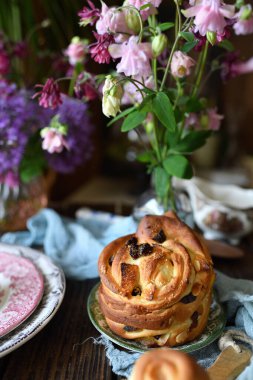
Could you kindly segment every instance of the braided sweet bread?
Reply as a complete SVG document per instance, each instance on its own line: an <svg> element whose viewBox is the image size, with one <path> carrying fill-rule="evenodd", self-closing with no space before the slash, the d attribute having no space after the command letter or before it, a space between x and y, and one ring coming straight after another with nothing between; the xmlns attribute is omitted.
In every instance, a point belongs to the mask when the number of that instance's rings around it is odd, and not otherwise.
<svg viewBox="0 0 253 380"><path fill-rule="evenodd" d="M182 352L166 348L160 348L149 351L144 354L136 361L129 380L199 380L209 380L209 377L206 371L202 368L188 355Z"/></svg>
<svg viewBox="0 0 253 380"><path fill-rule="evenodd" d="M101 279L101 285L99 289L99 303L110 329L123 338L134 339L149 347L164 346L176 346L195 339L202 332L206 325L210 307L214 277L213 264L206 247L197 235L172 212L168 212L162 216L148 215L141 220L136 234L128 235L115 240L105 247L100 256L98 266Z"/></svg>

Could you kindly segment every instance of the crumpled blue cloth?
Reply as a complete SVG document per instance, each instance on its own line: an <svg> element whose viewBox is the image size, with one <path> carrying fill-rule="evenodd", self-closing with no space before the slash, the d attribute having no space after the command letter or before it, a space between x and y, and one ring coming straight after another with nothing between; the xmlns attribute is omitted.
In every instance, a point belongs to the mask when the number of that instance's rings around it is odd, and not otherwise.
<svg viewBox="0 0 253 380"><path fill-rule="evenodd" d="M1 242L24 245L42 245L46 254L62 267L66 276L81 280L98 277L97 264L98 256L105 245L120 236L135 232L137 224L132 217L119 217L111 214L88 211L84 212L77 221L61 217L51 209L44 209L28 221L27 225L28 231L4 234L1 238ZM249 337L253 338L253 281L239 280L228 277L218 271L215 285L220 301L225 307L229 323L228 328L238 328L243 330ZM123 351L116 347L104 336L97 342L105 345L107 355L115 373L122 376L129 376L133 365L139 354ZM198 351L193 355L202 367L209 367L214 361L220 352L216 341L210 345ZM253 361L238 378L238 380L253 380Z"/></svg>
<svg viewBox="0 0 253 380"><path fill-rule="evenodd" d="M51 209L44 209L28 220L27 225L28 231L23 231L12 233L6 233L1 237L1 241L5 243L29 246L40 245L44 247L44 252L58 264L62 267L67 277L79 280L83 280L98 277L98 270L97 265L98 257L104 246L118 237L135 232L136 228L136 223L132 217L121 217L106 213L99 213L90 211L84 212L82 217L75 221L75 220L64 218Z"/></svg>

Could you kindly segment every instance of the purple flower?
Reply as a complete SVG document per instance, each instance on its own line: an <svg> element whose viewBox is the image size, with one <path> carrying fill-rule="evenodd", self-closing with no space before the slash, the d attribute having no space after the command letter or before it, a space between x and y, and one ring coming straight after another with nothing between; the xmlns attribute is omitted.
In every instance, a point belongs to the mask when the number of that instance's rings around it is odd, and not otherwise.
<svg viewBox="0 0 253 380"><path fill-rule="evenodd" d="M240 55L238 51L237 52L233 52L226 54L225 58L221 64L221 77L223 81L226 81L238 75L236 69L235 71L236 63L237 65L240 61L239 56Z"/></svg>
<svg viewBox="0 0 253 380"><path fill-rule="evenodd" d="M78 99L83 99L87 101L91 101L96 99L99 95L97 89L96 91L95 81L92 76L88 77L84 73L80 73L78 77L74 88L75 94Z"/></svg>
<svg viewBox="0 0 253 380"><path fill-rule="evenodd" d="M10 61L8 56L4 50L1 50L0 53L0 76L6 76L4 75L8 74L10 66Z"/></svg>
<svg viewBox="0 0 253 380"><path fill-rule="evenodd" d="M54 79L50 78L46 81L45 85L41 85L39 84L34 87L41 88L43 88L38 92L33 95L33 98L39 96L39 105L45 108L49 108L54 109L59 106L62 102L61 95L58 83L55 82Z"/></svg>
<svg viewBox="0 0 253 380"><path fill-rule="evenodd" d="M90 158L92 151L92 144L91 137L93 129L88 113L88 108L86 104L79 100L63 96L63 102L59 107L58 111L59 117L59 121L63 124L68 126L68 132L65 138L68 149L64 149L61 153L47 154L47 159L50 166L58 172L67 173L72 171Z"/></svg>
<svg viewBox="0 0 253 380"><path fill-rule="evenodd" d="M96 8L92 1L88 0L87 1L87 2L89 5L89 7L85 6L78 14L78 15L80 18L80 24L83 26L85 26L89 24L92 25L97 21L100 16L100 10Z"/></svg>
<svg viewBox="0 0 253 380"><path fill-rule="evenodd" d="M5 81L1 80L0 83L0 165L2 178L4 178L10 184L10 178L17 178L18 176L20 163L24 155L27 144L31 136L41 128L45 127L49 122L51 115L48 111L38 106L38 103L32 101L30 92L23 90L18 90L14 84L9 84Z"/></svg>
<svg viewBox="0 0 253 380"><path fill-rule="evenodd" d="M93 59L97 62L101 64L101 63L105 63L109 64L111 59L111 56L108 49L110 45L114 42L114 37L111 35L107 33L100 35L95 32L93 33L97 40L97 42L90 45L90 52Z"/></svg>

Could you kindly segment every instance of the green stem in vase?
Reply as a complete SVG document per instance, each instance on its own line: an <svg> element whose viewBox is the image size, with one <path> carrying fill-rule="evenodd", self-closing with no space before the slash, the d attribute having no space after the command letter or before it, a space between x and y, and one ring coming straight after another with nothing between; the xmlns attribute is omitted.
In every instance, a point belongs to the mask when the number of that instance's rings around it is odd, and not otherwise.
<svg viewBox="0 0 253 380"><path fill-rule="evenodd" d="M176 7L177 11L176 16L176 23L178 26L178 31L173 45L171 51L167 64L164 75L162 81L160 89L161 92L163 90L169 73L170 66L172 59L174 53L177 47L178 42L180 38L180 34L182 25L181 13L179 5L178 0L175 0Z"/></svg>
<svg viewBox="0 0 253 380"><path fill-rule="evenodd" d="M194 97L197 95L200 85L204 72L206 62L207 58L209 43L207 40L206 42L203 53L201 58L199 70L197 76L197 77L194 88L192 93L192 97Z"/></svg>

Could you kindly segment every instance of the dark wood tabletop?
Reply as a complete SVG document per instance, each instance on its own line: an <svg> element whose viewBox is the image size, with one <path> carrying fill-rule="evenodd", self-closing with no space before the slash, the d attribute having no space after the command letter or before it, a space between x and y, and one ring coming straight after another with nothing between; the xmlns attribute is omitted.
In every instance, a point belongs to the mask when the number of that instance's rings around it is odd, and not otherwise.
<svg viewBox="0 0 253 380"><path fill-rule="evenodd" d="M103 346L94 344L93 338L99 337L100 335L93 326L89 319L86 307L88 295L93 286L99 281L97 279L82 281L67 280L66 293L62 305L52 320L35 336L29 341L11 353L0 359L0 380L102 380L123 379L113 373L108 361L105 356L105 351ZM249 236L243 243L244 257L234 260L229 259L213 258L215 267L216 268L231 276L238 278L253 279L253 236Z"/></svg>

